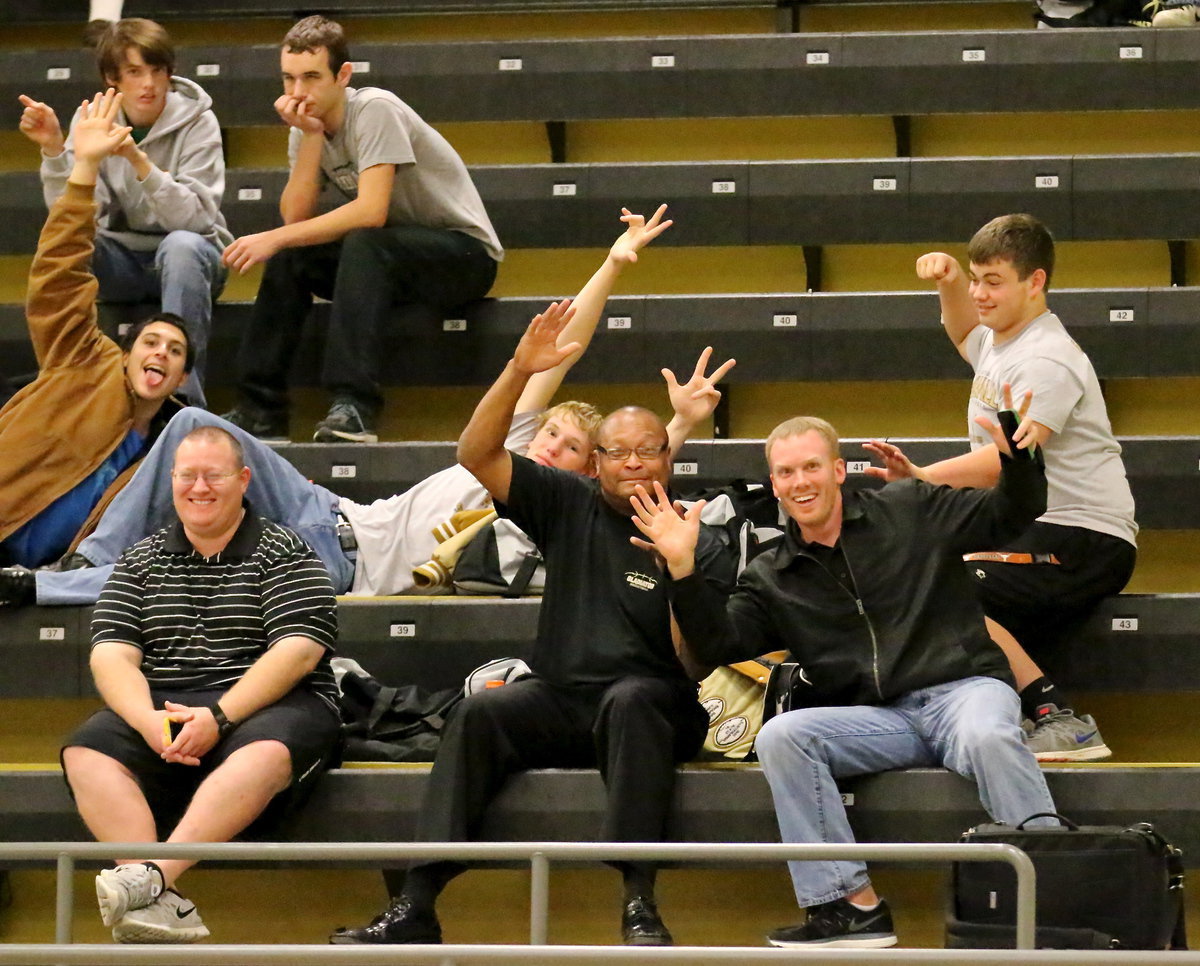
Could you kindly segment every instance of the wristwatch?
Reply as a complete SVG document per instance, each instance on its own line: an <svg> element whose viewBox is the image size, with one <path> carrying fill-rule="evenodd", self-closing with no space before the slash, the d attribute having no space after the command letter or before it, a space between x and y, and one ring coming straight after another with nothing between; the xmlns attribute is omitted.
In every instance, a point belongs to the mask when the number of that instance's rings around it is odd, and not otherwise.
<svg viewBox="0 0 1200 966"><path fill-rule="evenodd" d="M236 727L235 723L231 722L227 717L217 701L208 707L218 727L218 734L219 738L223 738L231 732Z"/></svg>

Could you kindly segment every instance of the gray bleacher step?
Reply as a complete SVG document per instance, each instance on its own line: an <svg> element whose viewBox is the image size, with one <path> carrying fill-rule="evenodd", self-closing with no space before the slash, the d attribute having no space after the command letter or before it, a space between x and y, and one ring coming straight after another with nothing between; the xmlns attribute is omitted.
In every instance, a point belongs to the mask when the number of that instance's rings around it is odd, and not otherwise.
<svg viewBox="0 0 1200 966"><path fill-rule="evenodd" d="M1200 93L1193 82L1200 54L1185 32L1111 28L1102 31L1020 30L769 33L754 35L539 39L352 44L356 86L376 86L394 90L429 121L565 121L618 118L678 118L920 114L1194 108L1200 106ZM279 124L272 105L280 90L277 46L183 46L178 52L176 73L199 80L214 98L216 113L225 127ZM0 74L0 97L11 103L19 93L32 93L64 114L93 92L97 82L90 51L74 49L7 52L7 69ZM205 3L205 19L216 17L225 5ZM742 6L773 6L748 0ZM464 5L486 8L489 0Z"/></svg>
<svg viewBox="0 0 1200 966"><path fill-rule="evenodd" d="M783 292L758 294L621 296L609 299L590 350L573 369L568 381L607 383L661 383L660 367L689 372L699 351L711 343L719 356L739 359L728 383L967 379L970 370L948 343L940 327L936 295L922 292L823 293ZM1090 357L1100 378L1200 376L1200 287L1143 287L1104 289L1055 289L1049 302ZM530 318L545 307L550 297L485 299L443 314L421 306L400 306L379 347L387 362L382 377L386 385L488 386L504 366ZM211 387L231 385L236 373L235 354L251 304L226 302L216 305L208 377ZM0 305L0 378L32 372L36 366L21 304ZM301 332L291 383L296 386L319 386L320 351L329 307L322 302ZM123 323L144 317L152 310L145 305L101 305L101 324L112 334Z"/></svg>
<svg viewBox="0 0 1200 966"><path fill-rule="evenodd" d="M667 200L676 226L659 244L688 246L809 245L941 242L966 238L998 212L1026 211L1042 219L1058 240L1188 239L1200 233L1196 212L1200 204L1200 153L1135 155L834 160L477 165L469 169L501 241L509 248L599 247L611 243L614 220L622 205L644 212ZM286 168L228 169L222 211L236 236L279 226L278 201L287 177ZM33 252L45 212L36 171L0 173L0 204L9 215L0 226L0 254Z"/></svg>
<svg viewBox="0 0 1200 966"><path fill-rule="evenodd" d="M1059 810L1078 823L1120 825L1150 821L1183 852L1187 865L1200 864L1200 816L1194 794L1200 766L1192 765L1047 766L1044 772ZM860 841L954 841L967 827L987 820L972 782L938 768L888 772L841 783L851 823ZM394 768L342 768L323 775L306 807L278 835L289 841L382 841L410 839L428 770L419 767ZM604 815L604 792L598 773L591 770L539 770L512 777L490 808L480 838L495 841L594 841ZM668 834L672 840L710 842L778 842L778 834L769 789L757 765L685 766L680 775L676 807ZM57 770L7 770L0 766L0 841L84 841L88 839Z"/></svg>
<svg viewBox="0 0 1200 966"><path fill-rule="evenodd" d="M504 600L478 597L406 598L339 598L339 654L356 659L372 674L389 684L415 683L430 689L458 686L472 669L495 657L531 657L541 599ZM1046 660L1046 669L1058 683L1070 692L1172 693L1200 691L1200 651L1196 647L1196 628L1200 626L1200 594L1129 594L1108 598L1068 646ZM0 698L78 697L95 695L87 668L90 607L26 607L0 610L0 660L6 669L0 680Z"/></svg>

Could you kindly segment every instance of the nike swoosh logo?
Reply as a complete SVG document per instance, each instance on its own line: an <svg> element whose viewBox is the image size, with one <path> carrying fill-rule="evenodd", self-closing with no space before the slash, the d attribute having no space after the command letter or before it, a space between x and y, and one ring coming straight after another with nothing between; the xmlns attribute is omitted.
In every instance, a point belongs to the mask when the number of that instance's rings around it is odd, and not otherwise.
<svg viewBox="0 0 1200 966"><path fill-rule="evenodd" d="M856 922L849 923L847 927L848 932L853 933L861 932L877 926L881 919L879 915L872 918Z"/></svg>
<svg viewBox="0 0 1200 966"><path fill-rule="evenodd" d="M183 919L195 912L196 907L194 905L184 909L177 909L176 914L177 918Z"/></svg>
<svg viewBox="0 0 1200 966"><path fill-rule="evenodd" d="M1081 744L1085 743L1097 734L1099 730L1094 730L1090 732L1081 734L1076 732L1075 739L1076 743Z"/></svg>
<svg viewBox="0 0 1200 966"><path fill-rule="evenodd" d="M1046 693L1054 689L1054 685L1052 684L1041 687L1041 693Z"/></svg>

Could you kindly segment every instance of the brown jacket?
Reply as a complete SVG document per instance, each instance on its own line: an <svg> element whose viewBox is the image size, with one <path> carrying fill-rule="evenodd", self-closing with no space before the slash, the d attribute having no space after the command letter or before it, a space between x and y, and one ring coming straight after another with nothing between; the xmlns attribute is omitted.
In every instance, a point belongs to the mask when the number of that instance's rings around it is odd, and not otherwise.
<svg viewBox="0 0 1200 966"><path fill-rule="evenodd" d="M92 187L68 183L65 193L54 203L43 229L30 271L26 307L28 327L40 370L36 379L13 396L0 411L0 541L7 537L98 468L126 436L133 424L135 397L126 379L121 349L98 328L95 304L99 285L90 271L95 225ZM90 518L85 531L132 473L131 466L111 484ZM168 402L163 418L178 408Z"/></svg>

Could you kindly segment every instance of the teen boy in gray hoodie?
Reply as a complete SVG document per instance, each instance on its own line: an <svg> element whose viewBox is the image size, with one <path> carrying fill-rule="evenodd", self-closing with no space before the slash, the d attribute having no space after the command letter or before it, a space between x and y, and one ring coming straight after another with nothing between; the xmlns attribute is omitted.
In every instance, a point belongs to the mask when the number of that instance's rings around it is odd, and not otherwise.
<svg viewBox="0 0 1200 966"><path fill-rule="evenodd" d="M158 23L135 17L112 23L97 44L97 63L104 82L125 95L119 123L134 129L116 154L103 161L95 191L98 214L94 267L102 300L125 302L160 300L162 310L180 315L187 323L197 361L183 391L194 404L204 405L202 385L213 300L220 294L226 275L219 256L232 239L220 210L225 175L220 132L210 96L194 81L173 75L175 55L169 35ZM65 138L53 108L24 95L20 130L42 148L41 178L48 207L62 194L74 162L73 133L81 114L77 111Z"/></svg>

